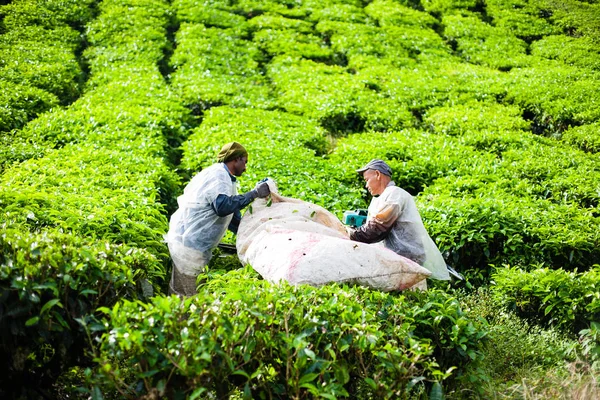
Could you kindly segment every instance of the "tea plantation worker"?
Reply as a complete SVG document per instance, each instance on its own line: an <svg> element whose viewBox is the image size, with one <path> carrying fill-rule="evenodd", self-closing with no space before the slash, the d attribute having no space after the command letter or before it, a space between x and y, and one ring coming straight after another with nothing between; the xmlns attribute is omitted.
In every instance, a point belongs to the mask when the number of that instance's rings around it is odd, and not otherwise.
<svg viewBox="0 0 600 400"><path fill-rule="evenodd" d="M241 195L237 194L237 180L246 170L248 154L245 148L236 141L224 145L218 154L216 163L204 169L193 177L177 200L179 208L171 217L166 239L173 262L173 270L168 293L183 296L196 295L196 278L212 258L212 251L219 243L228 229L236 234L241 218L241 210L252 202L256 197L265 198L270 194L268 184L262 180L251 190Z"/></svg>
<svg viewBox="0 0 600 400"><path fill-rule="evenodd" d="M414 261L432 272L431 278L446 280L450 279L446 264L436 245L427 233L413 198L408 192L395 185L391 178L392 171L388 164L379 159L374 159L357 171L366 182L365 186L373 197L368 209L367 219L364 225L350 231L351 240L367 243L383 242L384 246L398 254Z"/></svg>

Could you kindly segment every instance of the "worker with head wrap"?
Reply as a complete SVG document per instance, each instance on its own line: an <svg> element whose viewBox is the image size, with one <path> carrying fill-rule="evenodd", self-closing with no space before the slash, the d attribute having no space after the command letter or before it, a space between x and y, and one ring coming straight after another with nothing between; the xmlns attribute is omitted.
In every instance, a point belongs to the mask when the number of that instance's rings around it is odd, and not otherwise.
<svg viewBox="0 0 600 400"><path fill-rule="evenodd" d="M184 189L183 194L177 198L179 208L171 217L166 239L173 262L173 270L168 292L184 296L196 294L196 278L211 259L213 250L219 243L228 229L236 234L241 218L241 210L258 197L265 198L270 194L268 184L262 180L253 189L246 193L238 195L236 178L241 176L245 171L248 160L248 153L242 145L236 142L232 142L223 146L217 157L218 162L204 169L194 177Z"/></svg>
<svg viewBox="0 0 600 400"><path fill-rule="evenodd" d="M427 233L413 198L409 193L397 186L391 179L392 171L388 164L379 159L374 159L357 171L362 176L366 183L366 187L373 197L368 209L367 220L365 224L358 228L350 231L350 238L356 241L368 243L383 242L384 246L398 254L414 261L432 272L431 278L446 280L450 279L446 264L436 245Z"/></svg>

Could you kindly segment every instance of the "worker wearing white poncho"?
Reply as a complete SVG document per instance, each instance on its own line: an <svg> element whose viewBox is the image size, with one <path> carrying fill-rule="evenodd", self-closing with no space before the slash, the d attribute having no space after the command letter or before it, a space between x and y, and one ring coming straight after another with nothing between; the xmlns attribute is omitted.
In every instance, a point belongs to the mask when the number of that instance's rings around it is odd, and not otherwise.
<svg viewBox="0 0 600 400"><path fill-rule="evenodd" d="M446 264L437 247L426 231L413 198L409 193L395 185L391 178L392 170L384 161L376 159L371 161L357 172L361 174L366 182L366 187L374 197L369 205L366 223L357 229L350 231L350 238L356 241L370 243L382 242L386 247L398 254L416 262L428 270L432 272L431 278L446 280L450 279Z"/></svg>
<svg viewBox="0 0 600 400"><path fill-rule="evenodd" d="M217 163L206 168L196 175L185 188L183 194L177 198L179 209L171 216L169 230L166 238L173 263L173 270L168 292L184 296L190 296L196 293L196 278L212 257L212 251L219 243L228 229L236 233L241 219L241 210L258 197L267 197L270 192L266 182L259 182L254 189L241 195L237 194L237 178L245 172L249 154L242 145L236 142L232 142L225 145L218 154Z"/></svg>

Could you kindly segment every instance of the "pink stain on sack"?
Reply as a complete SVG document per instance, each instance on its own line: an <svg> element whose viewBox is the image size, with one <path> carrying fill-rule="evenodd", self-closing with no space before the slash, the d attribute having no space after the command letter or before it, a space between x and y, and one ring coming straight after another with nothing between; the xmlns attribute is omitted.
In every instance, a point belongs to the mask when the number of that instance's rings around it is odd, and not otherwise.
<svg viewBox="0 0 600 400"><path fill-rule="evenodd" d="M309 253L312 247L318 243L322 240L322 236L317 234L312 233L308 233L301 239L303 239L301 243L297 244L298 247L290 253L289 266L286 275L286 279L291 282L293 279L293 275L295 270L301 259Z"/></svg>

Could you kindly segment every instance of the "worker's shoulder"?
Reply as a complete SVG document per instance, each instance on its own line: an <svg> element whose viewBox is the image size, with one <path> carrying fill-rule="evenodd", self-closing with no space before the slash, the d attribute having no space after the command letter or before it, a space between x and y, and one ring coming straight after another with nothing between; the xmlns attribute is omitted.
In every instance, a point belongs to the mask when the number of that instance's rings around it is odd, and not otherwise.
<svg viewBox="0 0 600 400"><path fill-rule="evenodd" d="M390 185L384 190L383 194L386 198L391 199L413 198L412 197L406 190L405 190L395 185Z"/></svg>
<svg viewBox="0 0 600 400"><path fill-rule="evenodd" d="M224 167L222 163L216 163L206 167L202 168L202 170L195 175L201 177L209 175L228 175L227 171Z"/></svg>

